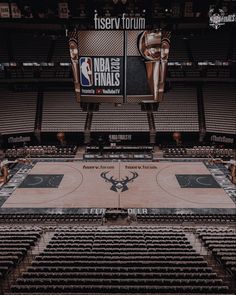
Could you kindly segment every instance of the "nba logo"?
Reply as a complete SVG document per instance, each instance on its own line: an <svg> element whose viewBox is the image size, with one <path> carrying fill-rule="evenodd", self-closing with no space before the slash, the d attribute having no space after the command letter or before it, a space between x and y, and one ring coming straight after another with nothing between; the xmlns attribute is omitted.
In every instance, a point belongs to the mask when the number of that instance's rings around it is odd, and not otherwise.
<svg viewBox="0 0 236 295"><path fill-rule="evenodd" d="M79 59L80 71L80 79L81 85L86 87L91 86L93 85L92 68L92 59L89 57L82 57Z"/></svg>

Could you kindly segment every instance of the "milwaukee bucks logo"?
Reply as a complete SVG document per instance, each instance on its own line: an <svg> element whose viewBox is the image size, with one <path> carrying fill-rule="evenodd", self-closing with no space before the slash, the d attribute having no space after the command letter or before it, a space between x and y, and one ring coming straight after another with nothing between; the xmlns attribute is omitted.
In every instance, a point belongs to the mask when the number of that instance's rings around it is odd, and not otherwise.
<svg viewBox="0 0 236 295"><path fill-rule="evenodd" d="M112 176L109 177L108 174L111 171L105 171L107 172L102 172L100 176L105 180L105 182L111 183L110 191L111 190L115 192L116 192L120 191L123 192L128 190L128 183L130 183L134 181L138 176L138 173L136 172L130 171L131 175L130 177L126 176L126 177L119 180L116 179Z"/></svg>

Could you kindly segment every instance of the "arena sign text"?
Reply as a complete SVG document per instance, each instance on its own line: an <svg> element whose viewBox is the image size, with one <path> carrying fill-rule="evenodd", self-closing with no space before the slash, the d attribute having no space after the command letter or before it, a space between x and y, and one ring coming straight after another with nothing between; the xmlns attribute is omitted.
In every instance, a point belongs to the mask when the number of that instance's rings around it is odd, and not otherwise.
<svg viewBox="0 0 236 295"><path fill-rule="evenodd" d="M144 30L146 26L144 17L126 17L125 13L123 13L121 17L98 17L98 13L95 13L94 18L94 24L95 30L121 30L119 29L128 30Z"/></svg>

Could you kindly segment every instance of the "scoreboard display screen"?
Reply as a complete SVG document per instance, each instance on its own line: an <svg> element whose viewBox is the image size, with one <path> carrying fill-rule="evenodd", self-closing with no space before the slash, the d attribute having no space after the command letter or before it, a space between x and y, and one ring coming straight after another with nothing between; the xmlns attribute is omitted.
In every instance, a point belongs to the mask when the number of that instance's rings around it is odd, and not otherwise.
<svg viewBox="0 0 236 295"><path fill-rule="evenodd" d="M79 58L80 84L81 96L86 95L107 95L109 96L118 95L122 96L124 94L123 87L123 57L105 57L101 56L97 57L92 57L84 56Z"/></svg>
<svg viewBox="0 0 236 295"><path fill-rule="evenodd" d="M80 102L94 102L98 103L102 102L125 103L148 101L154 101L153 88L148 80L149 75L147 71L146 60L140 53L139 44L139 39L143 32L138 30L92 30L90 31L78 31L76 35L69 39L72 62L76 92ZM77 53L77 60L73 62L73 58ZM73 51L75 47L78 51ZM152 76L151 80L156 80Z"/></svg>

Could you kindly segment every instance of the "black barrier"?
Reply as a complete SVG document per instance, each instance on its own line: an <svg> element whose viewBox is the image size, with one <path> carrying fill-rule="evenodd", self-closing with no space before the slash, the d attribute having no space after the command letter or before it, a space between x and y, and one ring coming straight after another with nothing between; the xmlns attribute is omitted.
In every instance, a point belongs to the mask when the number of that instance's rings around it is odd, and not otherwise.
<svg viewBox="0 0 236 295"><path fill-rule="evenodd" d="M103 140L105 145L107 145L111 143L115 143L123 145L138 144L142 145L149 144L150 141L149 136L149 132L92 132L91 135L91 145L96 144L96 143L101 136Z"/></svg>
<svg viewBox="0 0 236 295"><path fill-rule="evenodd" d="M211 133L207 133L205 139L206 143L210 145L214 145L218 146L229 147L234 148L235 147L236 139L236 135L234 134Z"/></svg>
<svg viewBox="0 0 236 295"><path fill-rule="evenodd" d="M21 133L17 134L6 134L2 135L2 148L23 147L21 146L30 145L34 145L38 144L38 142L34 134L35 133Z"/></svg>
<svg viewBox="0 0 236 295"><path fill-rule="evenodd" d="M82 132L65 132L65 138L66 144L67 146L78 145L82 145L84 141L84 133ZM48 145L60 145L60 143L58 139L57 138L57 132L42 132L41 137L41 144Z"/></svg>

